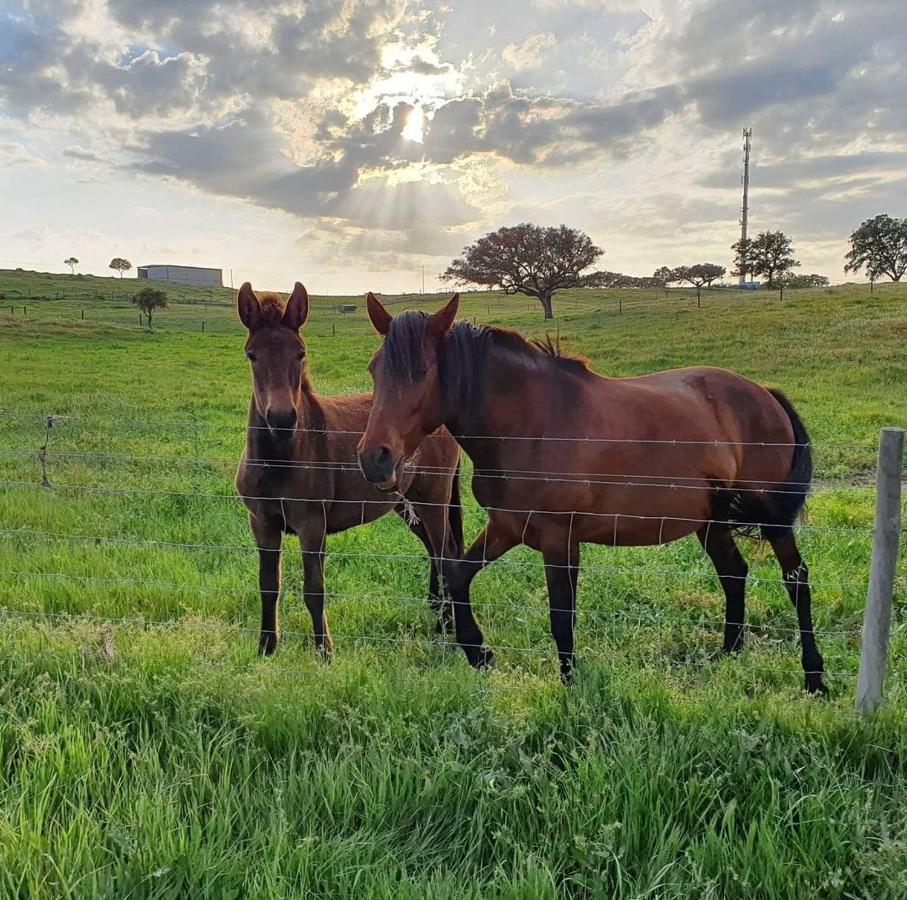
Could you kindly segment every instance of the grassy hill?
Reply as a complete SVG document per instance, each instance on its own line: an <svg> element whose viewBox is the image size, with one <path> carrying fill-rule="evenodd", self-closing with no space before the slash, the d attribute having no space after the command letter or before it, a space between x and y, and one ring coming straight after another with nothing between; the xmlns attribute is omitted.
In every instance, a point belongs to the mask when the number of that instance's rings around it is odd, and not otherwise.
<svg viewBox="0 0 907 900"><path fill-rule="evenodd" d="M518 549L478 576L472 597L500 667L486 677L470 671L457 650L430 642L432 622L423 602L428 570L416 541L391 518L330 539L327 580L337 657L329 667L313 658L296 550L286 544L283 626L289 634L273 659L257 659L256 555L231 484L248 406L249 377L231 291L167 286L172 302L147 331L129 301L136 281L2 271L0 275L0 752L0 892L8 896L738 897L903 897L907 842L903 812L907 798L907 631L901 611L907 580L902 556L886 708L868 725L851 712L870 545L874 444L879 426L907 424L907 286L845 286L778 294L738 292L654 292L576 291L555 298L556 322L544 323L538 304L494 293L464 293L462 315L539 337L549 333L603 374L623 375L694 363L723 365L788 392L816 440L819 483L801 539L814 581L816 621L833 695L825 704L801 693L795 619L764 547L744 544L751 566L748 648L736 658L716 658L724 609L718 586L694 539L655 549L584 548L577 631L580 678L569 692L558 685L540 558ZM306 335L315 384L328 394L368 388L367 362L377 344L358 297L353 314L336 311L345 298L315 296ZM388 297L397 307L437 308L443 297ZM466 537L476 535L485 517L466 494Z"/></svg>

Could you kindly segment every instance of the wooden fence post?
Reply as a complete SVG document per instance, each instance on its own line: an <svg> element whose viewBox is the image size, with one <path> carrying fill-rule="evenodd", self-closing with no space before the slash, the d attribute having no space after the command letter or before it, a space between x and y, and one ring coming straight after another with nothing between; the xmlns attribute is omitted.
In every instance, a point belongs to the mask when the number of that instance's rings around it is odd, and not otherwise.
<svg viewBox="0 0 907 900"><path fill-rule="evenodd" d="M892 599L901 527L901 484L904 448L904 429L883 428L880 435L878 455L876 487L876 508L868 592L863 627L861 656L855 705L855 709L868 717L881 702L887 658L892 607Z"/></svg>

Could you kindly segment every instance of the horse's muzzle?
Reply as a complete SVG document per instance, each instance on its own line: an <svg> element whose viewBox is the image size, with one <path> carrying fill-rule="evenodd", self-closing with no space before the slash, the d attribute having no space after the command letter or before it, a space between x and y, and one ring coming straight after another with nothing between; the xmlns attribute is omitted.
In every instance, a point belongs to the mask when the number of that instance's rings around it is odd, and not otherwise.
<svg viewBox="0 0 907 900"><path fill-rule="evenodd" d="M271 435L278 440L289 440L295 432L298 420L296 411L292 409L285 411L277 411L269 410L265 417Z"/></svg>
<svg viewBox="0 0 907 900"><path fill-rule="evenodd" d="M358 456L360 468L367 481L381 490L393 490L396 485L397 467L392 451L387 446L379 446L373 449L360 449Z"/></svg>

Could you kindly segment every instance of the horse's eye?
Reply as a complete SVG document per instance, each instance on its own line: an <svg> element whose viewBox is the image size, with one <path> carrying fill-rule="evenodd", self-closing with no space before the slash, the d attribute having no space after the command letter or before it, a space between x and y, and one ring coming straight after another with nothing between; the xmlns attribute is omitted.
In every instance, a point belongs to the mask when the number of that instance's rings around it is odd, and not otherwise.
<svg viewBox="0 0 907 900"><path fill-rule="evenodd" d="M250 362L254 363L255 361L256 363L256 356L252 353L247 351L246 355Z"/></svg>
<svg viewBox="0 0 907 900"><path fill-rule="evenodd" d="M300 351L297 356L297 359L301 361L305 356L305 351Z"/></svg>

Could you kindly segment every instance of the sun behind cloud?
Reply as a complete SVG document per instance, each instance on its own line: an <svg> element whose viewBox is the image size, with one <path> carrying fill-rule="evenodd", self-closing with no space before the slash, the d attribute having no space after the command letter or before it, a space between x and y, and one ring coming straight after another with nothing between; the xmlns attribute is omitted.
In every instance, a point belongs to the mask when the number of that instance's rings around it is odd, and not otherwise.
<svg viewBox="0 0 907 900"><path fill-rule="evenodd" d="M426 119L424 112L419 105L414 105L407 115L405 125L401 132L401 137L407 140L423 144Z"/></svg>

